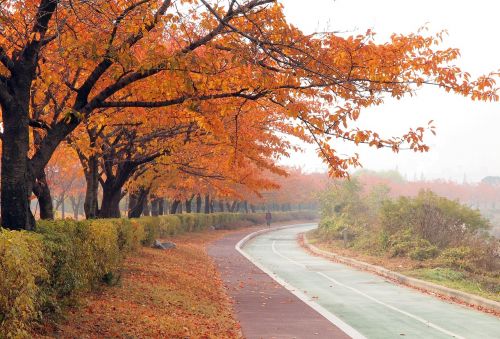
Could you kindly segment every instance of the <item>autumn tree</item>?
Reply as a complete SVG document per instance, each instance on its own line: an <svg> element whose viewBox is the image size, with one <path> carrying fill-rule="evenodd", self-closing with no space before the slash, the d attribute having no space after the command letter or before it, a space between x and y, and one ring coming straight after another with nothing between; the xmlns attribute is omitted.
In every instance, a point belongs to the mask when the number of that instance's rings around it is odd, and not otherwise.
<svg viewBox="0 0 500 339"><path fill-rule="evenodd" d="M171 145L169 156L160 158L149 164L145 173L133 180L139 185L130 184L128 189L132 194L129 216L138 217L146 196L150 194L155 198L167 196L171 199L171 214L175 212L183 203L187 212L194 211L193 203L196 203L196 212L201 212L201 205L204 204L206 214L213 209L214 199L222 199L223 197L242 198L244 190L255 192L276 186L266 177L266 173L286 174L276 164L276 159L287 154L289 143L274 135L285 126L279 121L269 121L269 115L262 110L257 110L251 105L240 105L231 110L226 106L227 112L223 115L214 108L200 106L204 113L204 120L196 119L196 125L190 125L189 133L185 133L177 146ZM189 119L194 119L191 113Z"/></svg>
<svg viewBox="0 0 500 339"><path fill-rule="evenodd" d="M66 201L70 200L73 213L73 218L77 219L84 192L85 182L83 172L76 153L69 145L63 144L58 148L49 162L45 169L47 183L51 189L51 193L47 199L39 199L40 213L40 218L45 219L54 219L53 211L57 210L61 207L61 217L66 218ZM55 200L55 205L51 202Z"/></svg>
<svg viewBox="0 0 500 339"><path fill-rule="evenodd" d="M2 137L2 226L31 229L34 223L28 203L33 187L58 145L86 120L114 108L141 108L156 109L170 107L189 108L202 119L204 114L203 104L208 103L223 116L225 110L244 103L271 113L289 126L289 132L319 146L319 154L329 163L331 175L346 176L348 166L360 164L357 156L343 157L335 152L329 141L339 138L376 147L390 147L396 152L403 143L417 151L428 150L423 141L425 128L413 129L399 137L383 137L374 131L349 128L350 122L357 119L363 108L383 103L384 95L400 98L429 83L460 94L483 100L497 99L493 78L486 76L473 81L468 74L450 64L459 56L456 49L437 50L441 36L393 35L389 43L376 44L373 33L345 38L333 33L306 35L286 22L280 3L275 0L231 0L225 5L207 0L78 1L56 0L9 0L1 3L0 14L0 101L4 131ZM45 130L34 148L29 137L31 128Z"/></svg>
<svg viewBox="0 0 500 339"><path fill-rule="evenodd" d="M280 188L262 192L262 197L256 196L251 196L247 199L252 203L258 205L263 205L269 208L281 210L304 209L313 208L317 205L318 199L318 194L326 188L330 181L326 173L305 173L301 168L284 168L287 172L286 176L277 175L272 173L265 173L268 179L276 184Z"/></svg>

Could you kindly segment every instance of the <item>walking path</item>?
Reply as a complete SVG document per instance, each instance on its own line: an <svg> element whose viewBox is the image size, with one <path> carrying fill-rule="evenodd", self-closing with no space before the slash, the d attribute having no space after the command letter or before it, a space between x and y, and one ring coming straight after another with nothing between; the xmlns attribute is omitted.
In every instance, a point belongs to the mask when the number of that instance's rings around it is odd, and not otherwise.
<svg viewBox="0 0 500 339"><path fill-rule="evenodd" d="M247 339L260 338L340 338L345 338L349 337L324 317L308 306L245 258L234 247L245 234L240 233L231 235L216 242L208 248L208 252L214 259L216 263L230 295L234 301L236 317L240 322L243 334Z"/></svg>
<svg viewBox="0 0 500 339"><path fill-rule="evenodd" d="M456 304L452 304L414 290L397 285L371 273L361 271L310 254L300 247L297 241L297 234L315 228L317 224L308 224L275 231L257 236L242 247L243 253L274 278L284 285L311 307L321 313L324 317L342 328L352 337L383 338L475 338L488 339L500 338L500 320L493 316ZM244 291L231 292L236 296L238 316L243 315L242 322L244 333L254 327L260 327L261 323L257 299L262 303L271 303L260 308L297 316L302 321L300 302L295 298L292 304L295 310L288 309L289 305L275 300L268 301L259 294L265 283L268 292L273 284L254 267L233 255L224 274L225 278L233 276L233 280L247 279L246 272L252 272L252 276L259 279L252 281L252 286ZM280 324L280 319L272 319L280 328L275 331L288 328L287 324ZM316 338L303 332L295 336L298 338ZM304 320L299 327L309 328L313 323ZM279 337L288 338L292 337L285 334ZM236 261L242 262L235 266Z"/></svg>

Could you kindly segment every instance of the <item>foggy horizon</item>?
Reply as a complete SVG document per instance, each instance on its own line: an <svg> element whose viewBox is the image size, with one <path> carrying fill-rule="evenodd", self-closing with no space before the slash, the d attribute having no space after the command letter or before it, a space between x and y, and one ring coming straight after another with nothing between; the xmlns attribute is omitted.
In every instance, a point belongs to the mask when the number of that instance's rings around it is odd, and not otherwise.
<svg viewBox="0 0 500 339"><path fill-rule="evenodd" d="M458 182L476 183L486 176L500 176L500 158L490 154L500 148L500 140L497 136L497 128L500 124L500 103L479 102L447 93L443 90L428 86L419 90L416 97L407 97L400 100L388 99L382 105L362 111L356 126L380 131L383 136L397 136L412 128L427 126L428 120L434 120L437 135L428 134L424 140L431 147L428 153L415 153L407 150L396 154L386 149L377 150L363 146L357 147L341 141L334 141L333 146L342 154L352 155L355 151L360 154L360 161L364 169L376 170L397 170L409 180L418 179L423 175L428 180L440 179ZM442 48L452 47L459 48L461 53L456 65L476 76L497 71L500 65L500 46L491 43L500 29L500 23L494 16L500 11L500 3L484 0L473 3L458 3L449 0L436 2L426 0L408 10L403 10L390 0L371 2L367 0L315 0L315 6L305 7L297 1L282 0L287 18L295 25L307 33L318 31L331 30L351 35L361 34L370 29L376 33L376 42L383 42L393 33L409 33L425 25L429 35L447 29ZM317 157L315 145L300 144L306 152L291 154L290 159L281 159L280 164L300 167L307 172L327 172L327 166Z"/></svg>

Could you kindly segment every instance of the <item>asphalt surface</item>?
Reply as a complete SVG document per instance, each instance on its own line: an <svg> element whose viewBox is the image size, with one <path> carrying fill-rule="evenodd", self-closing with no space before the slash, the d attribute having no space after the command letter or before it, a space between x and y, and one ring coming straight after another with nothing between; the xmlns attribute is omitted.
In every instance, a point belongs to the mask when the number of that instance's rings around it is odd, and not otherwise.
<svg viewBox="0 0 500 339"><path fill-rule="evenodd" d="M242 249L243 254L304 302L321 314L326 319L340 327L352 337L381 338L475 338L488 339L500 338L500 320L496 317L456 304L450 303L412 289L397 285L373 274L355 269L308 253L296 242L298 234L315 228L316 224L307 224L260 235L246 243ZM255 276L260 277L254 268L250 268ZM317 338L314 335L297 338ZM261 288L256 280L255 290ZM306 320L303 326L309 326ZM283 338L292 338L284 334Z"/></svg>
<svg viewBox="0 0 500 339"><path fill-rule="evenodd" d="M241 255L235 248L239 240L247 234L240 233L228 236L214 243L208 248L208 252L214 259L230 296L234 301L235 315L240 323L243 334L247 339L262 338L320 338L324 339L339 338L349 338L340 329L303 302Z"/></svg>

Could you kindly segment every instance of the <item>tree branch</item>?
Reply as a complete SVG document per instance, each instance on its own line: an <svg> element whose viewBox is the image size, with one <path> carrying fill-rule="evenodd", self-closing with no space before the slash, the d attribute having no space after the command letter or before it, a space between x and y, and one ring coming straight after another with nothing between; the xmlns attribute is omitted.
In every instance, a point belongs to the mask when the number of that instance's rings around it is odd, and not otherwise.
<svg viewBox="0 0 500 339"><path fill-rule="evenodd" d="M7 54L5 50L1 45L0 48L0 61L10 72L14 68L14 64L10 57Z"/></svg>
<svg viewBox="0 0 500 339"><path fill-rule="evenodd" d="M255 93L244 93L249 89L243 89L233 92L207 95L195 96L184 96L174 99L162 101L135 101L113 102L103 102L98 105L98 107L134 107L155 108L164 107L181 104L189 100L200 101L214 100L215 99L232 98L236 97L239 98L243 98L249 100L256 100L267 95L270 91L263 91Z"/></svg>
<svg viewBox="0 0 500 339"><path fill-rule="evenodd" d="M38 8L34 25L32 31L34 35L34 39L28 42L23 50L22 55L23 59L29 62L33 68L38 60L38 55L40 48L42 45L42 41L48 29L49 23L58 5L59 0L42 0Z"/></svg>
<svg viewBox="0 0 500 339"><path fill-rule="evenodd" d="M29 122L29 126L34 128L38 128L48 130L50 129L50 126L46 123L40 120L32 119L30 119Z"/></svg>

